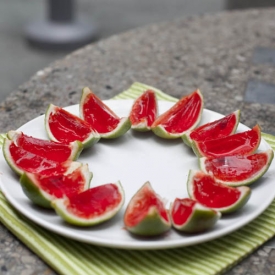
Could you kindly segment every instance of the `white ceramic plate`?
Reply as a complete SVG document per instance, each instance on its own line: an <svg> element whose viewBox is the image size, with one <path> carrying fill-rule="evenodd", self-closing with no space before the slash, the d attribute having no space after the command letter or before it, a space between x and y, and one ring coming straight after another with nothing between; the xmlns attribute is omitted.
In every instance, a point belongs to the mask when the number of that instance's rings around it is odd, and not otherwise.
<svg viewBox="0 0 275 275"><path fill-rule="evenodd" d="M243 209L231 215L223 216L212 230L202 234L188 236L180 234L171 229L168 234L154 239L143 239L135 238L124 229L123 220L123 213L129 201L134 194L148 179L151 183L153 188L159 195L167 199L167 207L177 197L187 197L186 181L189 169L198 169L198 163L197 158L192 151L180 140L165 140L157 137L151 133L137 133L130 131L117 140L102 140L94 146L81 154L79 161L87 163L94 176L91 182L92 186L113 182L120 180L124 188L126 197L124 206L117 216L103 224L93 227L86 228L74 227L67 224L52 210L44 210L33 205L24 194L19 183L19 179L9 168L1 153L0 160L1 188L9 202L20 212L34 222L49 230L64 236L87 243L119 248L144 249L159 249L193 245L211 240L227 234L243 226L255 218L266 209L275 197L274 179L275 169L275 163L271 164L269 171L256 183L251 186L252 194L250 199ZM17 129L27 134L40 138L47 138L44 127L44 116L40 116ZM110 100L105 101L114 112L121 116L128 116L133 100ZM221 118L223 115L204 109L201 124ZM170 102L159 101L159 112L163 112L174 104ZM78 115L78 104L65 108L71 112ZM260 151L271 148L263 139L259 147ZM240 124L237 131L244 131L248 129L245 125Z"/></svg>

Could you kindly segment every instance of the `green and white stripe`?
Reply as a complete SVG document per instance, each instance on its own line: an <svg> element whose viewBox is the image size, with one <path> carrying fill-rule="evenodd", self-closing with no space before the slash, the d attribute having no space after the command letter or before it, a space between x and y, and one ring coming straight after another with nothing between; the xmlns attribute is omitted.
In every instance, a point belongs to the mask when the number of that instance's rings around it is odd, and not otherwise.
<svg viewBox="0 0 275 275"><path fill-rule="evenodd" d="M0 218L2 223L31 249L60 274L68 275L101 274L107 275L128 274L180 274L193 275L218 274L234 265L240 260L273 236L275 231L275 223L272 219L275 211L275 202L258 218L241 229L231 234L208 243L181 248L164 250L146 251L124 250L107 248L86 244L71 240L48 231L36 225L22 216L9 205L2 194L0 194Z"/></svg>
<svg viewBox="0 0 275 275"><path fill-rule="evenodd" d="M155 91L156 95L158 100L163 100L167 101L176 102L178 99L169 95L168 95L161 91L151 86L137 82L135 82L125 91L119 94L112 99L135 99L141 95L144 92L149 89Z"/></svg>
<svg viewBox="0 0 275 275"><path fill-rule="evenodd" d="M233 233L210 242L192 246L174 249L146 251L111 249L82 243L61 236L48 231L35 224L24 217L12 208L5 199L4 195L0 191L0 221L15 235L55 270L57 273L67 275L84 275L88 274L103 275L126 275L130 274L137 275L165 274L180 275L196 275L219 274L232 267L257 248L275 235L275 222L274 218L275 210L275 201L271 204L265 212L256 219L244 227ZM132 87L134 92L128 90L117 96L116 99L126 98L124 99L135 98L149 87L142 84L135 83ZM177 100L155 89L159 100L166 100L175 101ZM275 150L275 137L263 133L262 136ZM0 138L0 143L3 142L4 134Z"/></svg>

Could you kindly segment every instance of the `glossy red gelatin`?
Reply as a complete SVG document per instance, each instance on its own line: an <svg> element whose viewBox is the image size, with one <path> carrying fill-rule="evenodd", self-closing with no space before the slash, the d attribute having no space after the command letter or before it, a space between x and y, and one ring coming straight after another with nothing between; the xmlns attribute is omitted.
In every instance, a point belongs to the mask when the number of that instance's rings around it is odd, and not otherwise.
<svg viewBox="0 0 275 275"><path fill-rule="evenodd" d="M29 152L47 159L52 160L58 162L63 162L69 159L71 155L71 147L68 145L52 141L39 139L34 137L28 136L22 133L22 134L18 135L16 139L16 145Z"/></svg>
<svg viewBox="0 0 275 275"><path fill-rule="evenodd" d="M73 214L81 218L91 218L104 215L107 212L117 207L123 199L118 187L116 184L109 183L89 189L81 193L72 196L68 199L67 206L67 210Z"/></svg>
<svg viewBox="0 0 275 275"><path fill-rule="evenodd" d="M156 99L155 92L151 90L147 90L135 101L133 105L130 114L130 118L129 116L132 125L136 125L140 123L146 122L148 127L152 126L152 125L156 118L157 114L157 103Z"/></svg>
<svg viewBox="0 0 275 275"><path fill-rule="evenodd" d="M192 93L182 98L173 106L167 111L156 119L152 126L153 127L160 125L169 133L181 133L193 127L196 123L201 114L203 106L203 102L202 97L198 89Z"/></svg>
<svg viewBox="0 0 275 275"><path fill-rule="evenodd" d="M83 116L84 120L88 122L94 130L95 130L99 133L103 134L104 133L108 133L114 130L118 125L120 121L120 118L105 104L94 94L92 92L86 95L82 108L83 110Z"/></svg>
<svg viewBox="0 0 275 275"><path fill-rule="evenodd" d="M257 125L250 130L243 132L234 134L230 136L218 139L204 141L204 142L194 142L196 147L201 155L207 157L218 157L234 155L247 155L251 154L256 151L260 143L261 137L260 131L260 127Z"/></svg>
<svg viewBox="0 0 275 275"><path fill-rule="evenodd" d="M194 181L193 186L194 190L193 191L194 197L197 201L206 206L212 208L221 208L226 207L232 205L237 202L240 197L241 193L238 189L221 184L217 182L210 176L203 173L197 173L193 180Z"/></svg>
<svg viewBox="0 0 275 275"><path fill-rule="evenodd" d="M26 172L35 173L46 174L61 173L66 171L67 167L66 163L62 163L47 159L32 153L25 150L21 147L16 146L13 142L9 148L11 156L14 164L20 169Z"/></svg>
<svg viewBox="0 0 275 275"><path fill-rule="evenodd" d="M194 130L190 133L190 138L193 140L199 141L203 141L221 138L224 137L231 135L234 131L237 125L239 120L238 117L238 113L234 112L218 120L202 125Z"/></svg>
<svg viewBox="0 0 275 275"><path fill-rule="evenodd" d="M183 225L188 219L192 213L193 211L193 209L196 203L194 200L187 198L182 199L176 198L173 204L173 207L171 213L174 224L179 225Z"/></svg>
<svg viewBox="0 0 275 275"><path fill-rule="evenodd" d="M205 170L209 173L211 172L215 178L221 180L231 182L245 180L254 176L256 172L260 170L265 167L268 163L269 159L267 153L260 153L247 156L229 156L218 158L205 160Z"/></svg>
<svg viewBox="0 0 275 275"><path fill-rule="evenodd" d="M83 141L90 135L93 130L90 124L78 117L59 107L55 107L55 111L50 114L49 118L49 122L48 122L50 130L53 136L59 141L63 143L67 144L76 140Z"/></svg>
<svg viewBox="0 0 275 275"><path fill-rule="evenodd" d="M69 198L72 194L79 193L82 191L84 191L83 186L84 188L85 179L82 174L80 169L77 169L71 173L67 175L61 174L63 173L58 173L55 175L47 176L39 175L35 175L36 178L39 183L39 187L44 191L51 195L52 195L56 198L61 198L65 195Z"/></svg>

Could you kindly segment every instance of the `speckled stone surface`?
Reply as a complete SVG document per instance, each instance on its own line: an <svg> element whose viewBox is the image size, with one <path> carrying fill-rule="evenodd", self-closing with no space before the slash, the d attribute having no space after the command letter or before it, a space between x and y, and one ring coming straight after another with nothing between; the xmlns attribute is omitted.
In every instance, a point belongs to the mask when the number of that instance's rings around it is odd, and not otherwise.
<svg viewBox="0 0 275 275"><path fill-rule="evenodd" d="M0 126L1 132L17 128L28 121L45 112L48 103L63 106L79 103L81 88L88 86L103 99L107 99L126 89L135 81L143 82L156 87L173 96L179 97L190 92L199 87L204 95L205 107L223 114L227 114L237 109L241 109L241 122L252 128L257 122L264 132L275 134L275 105L269 104L250 103L244 101L248 81L259 81L264 83L275 84L275 67L272 62L262 63L252 62L254 53L257 48L275 48L275 9L263 9L238 12L226 12L213 15L186 18L149 26L118 35L88 46L75 52L63 59L40 71L27 82L14 91L0 106L0 113L1 117ZM4 228L0 226L0 274L55 274L49 268ZM269 247L262 247L227 273L231 275L241 274L252 275L260 275L275 274L275 250Z"/></svg>

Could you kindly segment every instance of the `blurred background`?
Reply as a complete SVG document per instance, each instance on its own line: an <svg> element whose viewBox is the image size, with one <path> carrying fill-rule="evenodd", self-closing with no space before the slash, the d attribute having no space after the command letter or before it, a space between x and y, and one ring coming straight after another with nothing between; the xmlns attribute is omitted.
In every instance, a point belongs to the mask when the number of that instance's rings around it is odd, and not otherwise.
<svg viewBox="0 0 275 275"><path fill-rule="evenodd" d="M64 9L60 6L56 8L56 3L68 2L73 7L73 18L86 17L87 22L96 27L98 35L92 39L95 41L138 27L150 24L186 16L197 15L207 13L214 13L226 10L243 9L257 7L266 7L275 6L275 1L269 0L169 0L59 0L1 0L0 7L0 88L0 101L4 100L9 93L30 78L34 73L43 68L53 61L61 58L73 50L73 46L69 49L59 48L58 50L47 47L39 47L27 40L28 34L26 30L26 26L36 27L36 23L40 20L49 20L49 16L53 18L64 16ZM65 16L72 16L67 9ZM57 13L61 11L61 16ZM72 19L68 18L66 20L70 21Z"/></svg>

